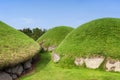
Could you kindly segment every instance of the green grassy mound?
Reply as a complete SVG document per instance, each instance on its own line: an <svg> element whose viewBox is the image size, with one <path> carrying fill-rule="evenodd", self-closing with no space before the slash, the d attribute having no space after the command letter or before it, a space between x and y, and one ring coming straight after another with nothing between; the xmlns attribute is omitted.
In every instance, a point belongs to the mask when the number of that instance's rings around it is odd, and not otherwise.
<svg viewBox="0 0 120 80"><path fill-rule="evenodd" d="M88 57L98 55L100 55L113 58L117 59L116 58L120 59L120 19L118 18L100 18L102 19L97 19L89 22L80 26L76 29L71 32L63 41L56 49L55 52L59 54L60 54L61 58L60 62L58 63L60 63L67 66L67 64L73 64L74 62L75 57Z"/></svg>
<svg viewBox="0 0 120 80"><path fill-rule="evenodd" d="M33 40L21 32L18 31L14 29L8 25L0 21L0 68L6 67L9 66L15 65L24 61L27 60L32 57L38 52L40 48L38 44Z"/></svg>
<svg viewBox="0 0 120 80"><path fill-rule="evenodd" d="M53 28L49 30L44 34L36 41L39 43L44 43L41 45L45 47L54 46L58 46L60 43L65 37L69 32L73 30L73 28L65 26L59 26L54 28Z"/></svg>

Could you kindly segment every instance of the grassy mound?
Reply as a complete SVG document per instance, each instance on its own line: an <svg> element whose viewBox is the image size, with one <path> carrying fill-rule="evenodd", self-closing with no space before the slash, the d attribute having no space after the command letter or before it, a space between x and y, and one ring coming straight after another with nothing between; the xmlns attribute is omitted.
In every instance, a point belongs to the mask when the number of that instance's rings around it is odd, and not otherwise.
<svg viewBox="0 0 120 80"><path fill-rule="evenodd" d="M94 20L82 25L76 29L71 32L63 41L56 49L55 52L59 54L60 54L61 58L60 63L67 64L73 64L75 57L88 57L96 55L100 55L113 58L117 59L116 58L120 59L120 19L116 18L100 18L102 19L98 19Z"/></svg>
<svg viewBox="0 0 120 80"><path fill-rule="evenodd" d="M4 68L3 67L15 65L28 59L32 57L37 53L40 48L38 44L33 40L21 32L18 31L14 29L8 25L0 21L0 68Z"/></svg>
<svg viewBox="0 0 120 80"><path fill-rule="evenodd" d="M54 28L53 28L49 30L44 34L36 41L39 43L44 43L42 45L45 47L54 46L58 46L60 43L65 37L69 32L73 30L73 28L64 26L59 26Z"/></svg>

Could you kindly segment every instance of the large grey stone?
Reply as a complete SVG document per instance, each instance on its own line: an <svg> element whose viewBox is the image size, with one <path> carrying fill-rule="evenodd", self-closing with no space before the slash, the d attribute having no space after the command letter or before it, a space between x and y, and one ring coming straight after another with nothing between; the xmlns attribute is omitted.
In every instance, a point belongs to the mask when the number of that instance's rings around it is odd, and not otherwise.
<svg viewBox="0 0 120 80"><path fill-rule="evenodd" d="M14 80L18 78L16 74L11 74L12 79Z"/></svg>
<svg viewBox="0 0 120 80"><path fill-rule="evenodd" d="M12 80L12 78L8 73L4 72L0 72L0 80Z"/></svg>
<svg viewBox="0 0 120 80"><path fill-rule="evenodd" d="M22 74L23 70L23 66L22 65L18 65L16 66L11 69L11 73L16 74L19 76Z"/></svg>
<svg viewBox="0 0 120 80"><path fill-rule="evenodd" d="M24 69L30 69L32 66L31 62L33 61L31 60L26 61L23 65Z"/></svg>
<svg viewBox="0 0 120 80"><path fill-rule="evenodd" d="M7 68L4 70L8 73L11 73L12 71L12 69L11 68Z"/></svg>

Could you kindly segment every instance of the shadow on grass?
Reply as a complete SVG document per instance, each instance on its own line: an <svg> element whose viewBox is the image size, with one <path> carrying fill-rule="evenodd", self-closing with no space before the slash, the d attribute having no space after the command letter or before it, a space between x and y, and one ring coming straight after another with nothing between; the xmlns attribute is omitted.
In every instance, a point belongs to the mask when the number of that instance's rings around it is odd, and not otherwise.
<svg viewBox="0 0 120 80"><path fill-rule="evenodd" d="M49 63L51 59L51 55L50 52L44 52L39 54L40 59L38 63L37 63L35 67L36 69L35 70L39 71L46 67L48 63Z"/></svg>

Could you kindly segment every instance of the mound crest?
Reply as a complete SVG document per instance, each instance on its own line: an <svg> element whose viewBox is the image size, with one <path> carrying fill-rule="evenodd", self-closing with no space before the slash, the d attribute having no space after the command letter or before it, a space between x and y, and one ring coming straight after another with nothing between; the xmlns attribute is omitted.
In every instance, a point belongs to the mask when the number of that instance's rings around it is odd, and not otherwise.
<svg viewBox="0 0 120 80"><path fill-rule="evenodd" d="M73 28L65 26L60 26L53 28L49 30L38 39L37 41L41 46L44 50L46 50L50 51L54 50L54 48L58 46L60 43L66 36L69 32L73 30Z"/></svg>
<svg viewBox="0 0 120 80"><path fill-rule="evenodd" d="M6 67L8 66L12 66L25 61L31 58L38 52L40 48L38 44L32 39L27 36L21 32L17 30L14 29L8 25L0 21L0 68Z"/></svg>
<svg viewBox="0 0 120 80"><path fill-rule="evenodd" d="M94 68L98 68L102 63L104 60L105 59L109 58L108 60L112 60L110 58L114 59L119 59L120 61L120 19L116 18L100 18L102 19L98 19L94 20L82 25L76 29L71 32L63 41L55 50L55 53L59 55L61 59L60 58L59 64L63 66L65 66L74 65L72 64L77 62L75 61L79 62L79 65L80 65L85 62L85 63L88 68L88 64L90 66L95 63L98 64L94 61L99 61L97 62L101 63ZM114 66L113 70L117 69L116 68L116 66ZM91 61L91 63L87 63L90 61ZM110 70L111 70L113 66L112 66ZM120 62L118 60L116 61ZM107 60L106 65L108 61ZM106 67L107 69L109 68L107 67ZM93 67L89 67L91 68ZM81 61L83 62L80 62ZM76 64L77 65L78 63Z"/></svg>

